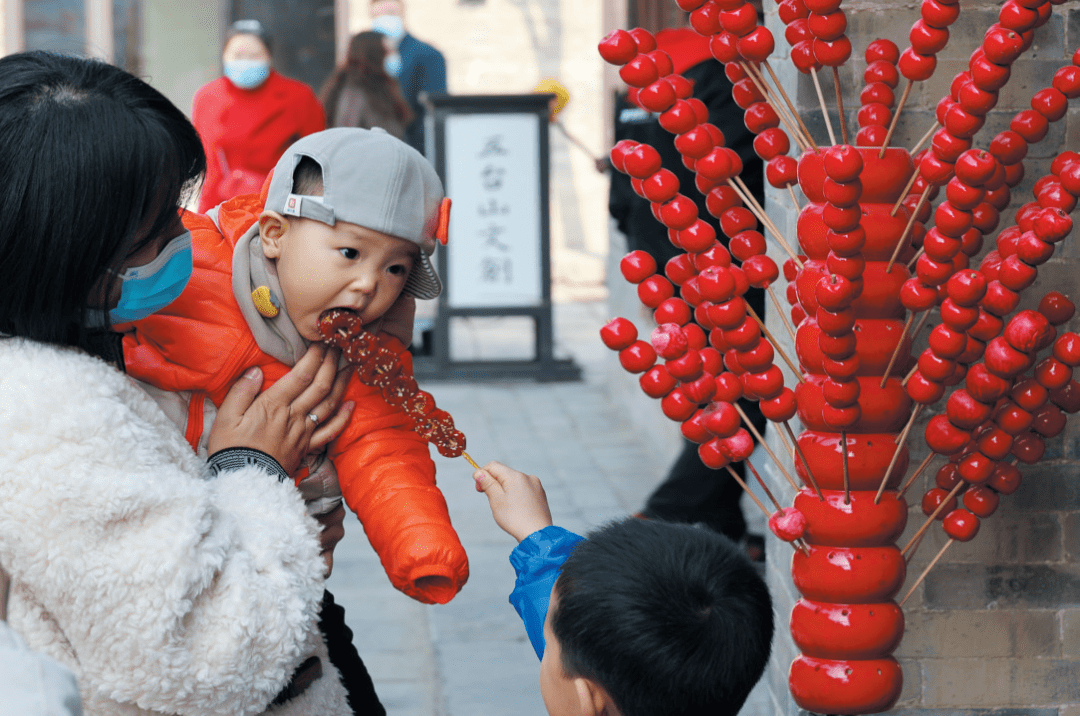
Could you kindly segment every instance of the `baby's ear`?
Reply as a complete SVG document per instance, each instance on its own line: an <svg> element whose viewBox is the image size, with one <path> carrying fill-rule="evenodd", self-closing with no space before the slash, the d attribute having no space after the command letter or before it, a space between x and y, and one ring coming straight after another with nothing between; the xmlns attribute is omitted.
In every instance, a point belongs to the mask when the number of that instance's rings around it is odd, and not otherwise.
<svg viewBox="0 0 1080 716"><path fill-rule="evenodd" d="M276 212L267 210L260 214L258 222L261 245L265 256L272 260L276 259L281 255L283 239L289 228L289 219Z"/></svg>

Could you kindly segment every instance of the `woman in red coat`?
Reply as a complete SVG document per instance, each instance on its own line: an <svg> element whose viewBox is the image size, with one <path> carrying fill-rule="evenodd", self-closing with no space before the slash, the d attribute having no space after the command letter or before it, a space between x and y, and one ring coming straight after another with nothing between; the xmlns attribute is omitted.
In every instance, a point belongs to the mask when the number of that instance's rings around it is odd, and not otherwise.
<svg viewBox="0 0 1080 716"><path fill-rule="evenodd" d="M212 81L200 89L194 98L192 116L193 122L202 139L207 158L207 170L198 209L203 212L236 195L259 192L266 177L287 148L299 138L325 129L325 118L322 106L312 90L303 83L283 76L272 69L268 40L259 21L244 20L234 23L224 47L222 58L225 76Z"/></svg>

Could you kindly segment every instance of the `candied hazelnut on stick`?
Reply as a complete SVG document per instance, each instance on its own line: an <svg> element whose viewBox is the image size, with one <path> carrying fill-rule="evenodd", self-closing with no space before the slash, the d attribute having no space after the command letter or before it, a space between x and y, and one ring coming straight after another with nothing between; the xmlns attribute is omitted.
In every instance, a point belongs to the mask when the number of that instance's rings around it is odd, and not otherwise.
<svg viewBox="0 0 1080 716"><path fill-rule="evenodd" d="M397 354L380 346L373 335L365 330L359 317L354 313L339 309L334 309L324 313L320 318L319 327L326 343L339 348L346 360L357 367L357 375L364 384L379 388L384 398L389 404L402 408L412 421L412 429L419 435L436 446L440 454L446 457L463 456L471 464L479 469L475 462L464 452L466 445L465 435L455 428L451 414L437 408L433 396L420 389L412 376L402 374Z"/></svg>

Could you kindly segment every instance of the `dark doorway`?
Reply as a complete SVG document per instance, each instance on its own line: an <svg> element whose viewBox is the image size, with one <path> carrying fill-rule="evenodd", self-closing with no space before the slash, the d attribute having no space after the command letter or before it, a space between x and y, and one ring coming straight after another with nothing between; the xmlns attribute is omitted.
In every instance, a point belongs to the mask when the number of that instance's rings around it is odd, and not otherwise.
<svg viewBox="0 0 1080 716"><path fill-rule="evenodd" d="M334 0L232 0L230 22L241 19L255 19L260 21L266 29L272 41L272 57L275 69L287 76L302 81L318 91L335 66L335 37Z"/></svg>

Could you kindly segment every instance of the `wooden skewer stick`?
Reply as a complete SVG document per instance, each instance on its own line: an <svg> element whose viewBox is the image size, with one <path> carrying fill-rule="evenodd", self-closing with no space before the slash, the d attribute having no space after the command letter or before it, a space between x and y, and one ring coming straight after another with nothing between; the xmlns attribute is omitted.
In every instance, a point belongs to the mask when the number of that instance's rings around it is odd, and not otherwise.
<svg viewBox="0 0 1080 716"><path fill-rule="evenodd" d="M892 471L896 464L902 451L906 446L905 444L909 433L922 407L921 403L913 412L903 430L899 435L899 439L892 458L882 479L874 499L874 504L879 504L880 500L888 482Z"/></svg>
<svg viewBox="0 0 1080 716"><path fill-rule="evenodd" d="M729 464L726 468L731 476L750 497L753 501L761 510L767 519L772 515L766 507L754 493L742 478L741 479ZM808 555L809 551L804 544L799 544L791 543L793 548L797 550L801 550ZM778 504L776 509L781 509Z"/></svg>
<svg viewBox="0 0 1080 716"><path fill-rule="evenodd" d="M834 83L834 88L836 97L842 140L844 144L848 144L849 142L842 90L838 68L835 64L832 68L832 72Z"/></svg>
<svg viewBox="0 0 1080 716"><path fill-rule="evenodd" d="M747 457L743 462L751 472L767 496L774 505L777 510L783 509L756 469Z"/></svg>
<svg viewBox="0 0 1080 716"><path fill-rule="evenodd" d="M913 156L921 149L924 143L928 141L941 126L939 122L935 121L931 128L930 128L916 144L913 148L909 150L909 154Z"/></svg>
<svg viewBox="0 0 1080 716"><path fill-rule="evenodd" d="M746 307L747 312L754 320L758 324L760 329L792 371L793 371L801 384L805 382L802 373L789 357L758 315L748 303Z"/></svg>
<svg viewBox="0 0 1080 716"><path fill-rule="evenodd" d="M897 498L902 497L906 491L923 472L934 458L937 454L931 452L923 461L908 480L897 493Z"/></svg>
<svg viewBox="0 0 1080 716"><path fill-rule="evenodd" d="M794 343L797 340L795 331L791 324L790 320L775 294L771 283L765 288L776 309L786 330Z"/></svg>
<svg viewBox="0 0 1080 716"><path fill-rule="evenodd" d="M811 145L793 120L787 114L786 110L780 106L778 102L767 85L763 84L764 80L763 76L758 75L754 67L749 63L744 61L739 63L741 67L761 94L799 146L802 151L808 150Z"/></svg>
<svg viewBox="0 0 1080 716"><path fill-rule="evenodd" d="M796 213L800 213L802 208L795 194L792 183L787 186L787 188L790 196Z"/></svg>
<svg viewBox="0 0 1080 716"><path fill-rule="evenodd" d="M918 404L913 412L912 416L909 420L904 429L894 440L894 444L899 444L907 439L907 435L911 428L911 426L917 418L918 414L925 408L925 404Z"/></svg>
<svg viewBox="0 0 1080 716"><path fill-rule="evenodd" d="M802 121L779 81L773 73L773 78L776 83L777 92L774 92L769 82L759 65L752 63L747 63L754 72L763 89L771 97L775 110L782 111L787 115L790 124L797 127L796 131L801 137L807 148L812 148L816 151L820 151L808 128ZM786 107L781 104L781 97L786 103ZM772 72L770 67L768 71Z"/></svg>
<svg viewBox="0 0 1080 716"><path fill-rule="evenodd" d="M481 469L479 465L467 453L463 451L462 455L465 459L474 469L479 470Z"/></svg>
<svg viewBox="0 0 1080 716"><path fill-rule="evenodd" d="M847 442L846 431L841 430L842 455L843 473L844 495L844 505L850 504L850 485L847 449Z"/></svg>
<svg viewBox="0 0 1080 716"><path fill-rule="evenodd" d="M781 462L758 431L743 409L736 402L731 403L735 408L751 433L773 461L794 490L797 492L800 490L796 483L783 466Z"/></svg>
<svg viewBox="0 0 1080 716"><path fill-rule="evenodd" d="M924 312L922 317L919 322L911 333L910 342L913 344L922 330L931 314L932 313L928 310ZM901 386L905 387L912 377L918 368L918 363L916 363L901 382Z"/></svg>
<svg viewBox="0 0 1080 716"><path fill-rule="evenodd" d="M820 501L824 501L824 497L809 467L808 463L795 435L788 421L784 420L783 425L789 436L795 452L798 456L803 466L811 485L818 496Z"/></svg>
<svg viewBox="0 0 1080 716"><path fill-rule="evenodd" d="M756 201L751 192L744 192L737 182L742 182L738 177L727 178L727 182L737 193L744 204L764 226L767 232L773 236L785 251L795 262L799 268L804 268L801 260L781 234L779 230ZM745 188L745 183L741 186Z"/></svg>
<svg viewBox="0 0 1080 716"><path fill-rule="evenodd" d="M914 542L908 554L905 559L905 565L909 566L913 558L915 553L920 546L925 537L927 533L923 533L923 535L919 536Z"/></svg>
<svg viewBox="0 0 1080 716"><path fill-rule="evenodd" d="M907 265L909 271L913 269L916 263L921 256L925 253L925 247L920 247L919 249Z"/></svg>
<svg viewBox="0 0 1080 716"><path fill-rule="evenodd" d="M914 314L910 312L902 331L880 383L879 388L884 389L885 386L902 348L904 343L905 338L914 320Z"/></svg>
<svg viewBox="0 0 1080 716"><path fill-rule="evenodd" d="M921 165L916 167L911 178L910 178L890 212L890 216L895 216L900 207L908 196L909 192L919 176L921 171Z"/></svg>
<svg viewBox="0 0 1080 716"><path fill-rule="evenodd" d="M910 95L914 82L909 79L906 84L905 88L900 101L894 114L879 154L879 159L884 157L886 151L889 146L891 139L897 125L899 117Z"/></svg>
<svg viewBox="0 0 1080 716"><path fill-rule="evenodd" d="M930 571L942 557L947 549L957 540L950 538L924 570L910 589L901 600L898 605L902 607L907 600L926 577Z"/></svg>
<svg viewBox="0 0 1080 716"><path fill-rule="evenodd" d="M965 486L965 482L961 480L939 504L916 533L901 551L901 556L906 555L921 538L953 498L957 496L961 488Z"/></svg>
<svg viewBox="0 0 1080 716"><path fill-rule="evenodd" d="M820 105L826 125L831 144L836 145L836 140L830 117L827 109L819 78L816 69L812 67L810 70L819 100Z"/></svg>
<svg viewBox="0 0 1080 716"><path fill-rule="evenodd" d="M893 253L886 267L886 273L890 273L891 269L903 247L907 243L917 217L926 202L934 186L928 185L920 197L915 209L912 213L903 233L894 248Z"/></svg>
<svg viewBox="0 0 1080 716"><path fill-rule="evenodd" d="M918 363L916 363L911 369L901 382L901 387L905 387L910 380L918 369Z"/></svg>
<svg viewBox="0 0 1080 716"><path fill-rule="evenodd" d="M778 91L785 102L792 115L805 133L807 137L812 138L810 131L801 118L799 114L767 59L763 63L765 67L772 79Z"/></svg>

